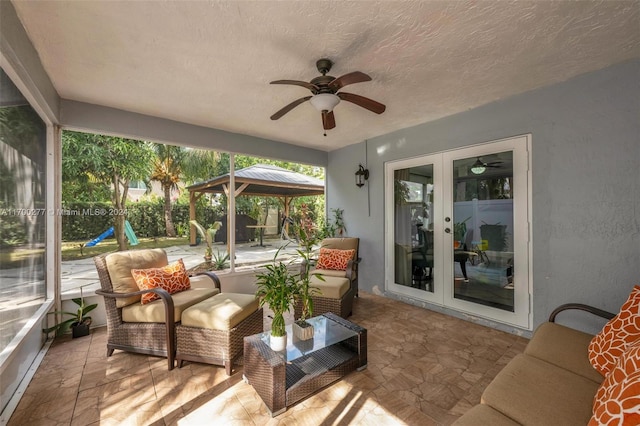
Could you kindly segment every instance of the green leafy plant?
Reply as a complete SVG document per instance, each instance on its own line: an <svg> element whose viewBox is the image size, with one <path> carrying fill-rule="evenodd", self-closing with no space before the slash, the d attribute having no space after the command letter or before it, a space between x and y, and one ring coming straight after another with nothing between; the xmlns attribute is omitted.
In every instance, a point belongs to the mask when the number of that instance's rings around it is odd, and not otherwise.
<svg viewBox="0 0 640 426"><path fill-rule="evenodd" d="M207 246L205 250L205 257L211 257L213 253L212 248L216 232L221 226L221 222L215 222L212 228L206 229L195 220L190 220L190 224L192 224L196 229L205 242Z"/></svg>
<svg viewBox="0 0 640 426"><path fill-rule="evenodd" d="M219 250L216 250L216 252L212 254L212 261L213 269L216 270L221 270L226 269L229 265L229 261L230 257L228 253L224 252L222 253L221 254Z"/></svg>
<svg viewBox="0 0 640 426"><path fill-rule="evenodd" d="M321 228L316 230L316 234L320 239L324 238L339 237L345 236L347 232L343 217L344 209L335 208L330 210L333 212L333 219L329 221L329 217Z"/></svg>
<svg viewBox="0 0 640 426"><path fill-rule="evenodd" d="M472 218L470 217L469 217L464 220L460 222L455 223L454 226L454 240L462 242L464 238L467 231L467 229L466 222Z"/></svg>
<svg viewBox="0 0 640 426"><path fill-rule="evenodd" d="M267 303L273 312L273 317L271 335L275 337L280 337L285 335L285 326L284 313L290 310L293 305L298 294L297 274L292 274L289 270L289 265L280 261L276 262L276 259L281 249L278 249L274 257L273 263L265 266L266 272L261 272L256 274L257 295L260 300L260 307Z"/></svg>
<svg viewBox="0 0 640 426"><path fill-rule="evenodd" d="M336 208L332 208L331 211L333 212L334 216L333 227L334 225L335 231L334 236L338 236L342 237L342 236L346 235L347 231L344 221L343 217L344 209Z"/></svg>
<svg viewBox="0 0 640 426"><path fill-rule="evenodd" d="M67 333L72 326L84 324L89 325L92 319L87 314L96 308L99 305L95 304L87 305L82 296L82 289L80 298L73 298L72 300L78 307L77 312L59 311L50 312L50 314L58 314L71 316L71 317L49 328L43 329L43 332L47 334L55 330L57 336Z"/></svg>
<svg viewBox="0 0 640 426"><path fill-rule="evenodd" d="M313 315L313 296L319 294L319 290L315 287L310 286L311 277L315 276L324 282L324 279L321 274L310 274L310 270L314 260L315 252L315 247L320 240L318 231L314 227L296 226L294 224L294 229L300 249L297 249L298 258L302 260L300 272L297 277L298 283L298 292L297 297L300 301L302 306L301 316L300 320L303 321Z"/></svg>

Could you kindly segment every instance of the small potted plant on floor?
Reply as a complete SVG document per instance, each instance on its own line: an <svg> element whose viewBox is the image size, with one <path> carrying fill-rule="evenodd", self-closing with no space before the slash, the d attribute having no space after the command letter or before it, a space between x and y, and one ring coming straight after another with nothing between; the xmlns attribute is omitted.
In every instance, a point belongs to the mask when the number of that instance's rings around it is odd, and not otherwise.
<svg viewBox="0 0 640 426"><path fill-rule="evenodd" d="M260 300L260 306L267 304L273 312L273 316L270 340L270 345L274 351L282 351L286 349L287 339L285 327L284 313L289 311L293 306L298 291L297 276L291 273L287 264L275 260L280 250L279 248L274 257L273 263L265 266L266 272L256 274L256 278L257 290L256 295Z"/></svg>
<svg viewBox="0 0 640 426"><path fill-rule="evenodd" d="M43 329L43 332L47 334L55 330L57 336L63 335L71 329L73 338L81 337L89 335L89 329L92 319L87 314L96 308L99 305L95 304L87 305L82 296L82 287L81 290L81 297L72 299L72 300L78 307L77 312L59 311L52 312L49 314L58 314L71 316L71 317L49 328Z"/></svg>
<svg viewBox="0 0 640 426"><path fill-rule="evenodd" d="M221 222L215 222L213 227L206 229L195 220L190 220L190 224L191 224L195 227L197 231L204 240L207 246L205 249L205 253L204 256L205 262L211 262L213 254L212 247L217 230L221 226Z"/></svg>

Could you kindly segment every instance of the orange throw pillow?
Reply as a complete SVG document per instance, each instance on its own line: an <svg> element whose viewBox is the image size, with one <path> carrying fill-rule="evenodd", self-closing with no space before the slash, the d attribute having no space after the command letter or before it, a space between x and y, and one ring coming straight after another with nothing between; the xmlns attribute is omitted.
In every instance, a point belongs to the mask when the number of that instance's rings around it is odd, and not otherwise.
<svg viewBox="0 0 640 426"><path fill-rule="evenodd" d="M190 289L190 282L183 260L180 259L174 263L161 268L139 269L132 269L131 272L139 289L144 290L161 287L171 294ZM141 304L146 304L160 298L156 293L147 293L142 295L141 300Z"/></svg>
<svg viewBox="0 0 640 426"><path fill-rule="evenodd" d="M630 344L640 339L640 286L635 286L630 294L628 299L622 306L619 313L606 324L603 328L591 341L588 350L589 359L593 367L605 376L612 370L618 359Z"/></svg>
<svg viewBox="0 0 640 426"><path fill-rule="evenodd" d="M320 248L319 258L316 267L317 269L340 270L346 270L348 263L355 255L355 249L343 250L338 249Z"/></svg>
<svg viewBox="0 0 640 426"><path fill-rule="evenodd" d="M588 426L611 425L640 425L640 341L629 346L619 359L600 387L594 399L593 414Z"/></svg>

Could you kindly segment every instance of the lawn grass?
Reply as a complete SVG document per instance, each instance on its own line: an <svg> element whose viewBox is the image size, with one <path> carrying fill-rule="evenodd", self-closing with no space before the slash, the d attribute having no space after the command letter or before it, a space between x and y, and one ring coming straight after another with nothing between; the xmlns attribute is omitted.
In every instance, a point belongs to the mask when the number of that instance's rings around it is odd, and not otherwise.
<svg viewBox="0 0 640 426"><path fill-rule="evenodd" d="M62 261L77 260L89 258L105 253L114 252L118 250L117 242L113 237L102 241L94 247L81 247L87 241L66 242L62 242ZM129 246L130 249L157 248L163 248L190 244L189 238L185 237L178 237L174 238L168 237L161 237L157 238L139 238L139 244L135 246Z"/></svg>
<svg viewBox="0 0 640 426"><path fill-rule="evenodd" d="M61 252L61 261L77 260L91 258L97 255L117 251L118 247L115 238L110 238L102 241L97 245L93 247L82 247L87 241L62 242ZM18 247L14 248L4 248L0 249L0 269L8 269L25 267L29 262L37 264L42 263L43 259L44 248L31 248ZM162 237L160 238L139 238L139 244L135 246L129 246L130 249L155 248L164 248L182 245L190 245L189 237L169 238L171 237Z"/></svg>

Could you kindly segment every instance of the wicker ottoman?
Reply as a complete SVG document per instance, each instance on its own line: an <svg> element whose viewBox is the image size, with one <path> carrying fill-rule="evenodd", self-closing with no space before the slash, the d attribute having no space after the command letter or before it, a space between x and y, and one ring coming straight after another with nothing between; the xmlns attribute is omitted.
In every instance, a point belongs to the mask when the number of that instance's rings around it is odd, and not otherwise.
<svg viewBox="0 0 640 426"><path fill-rule="evenodd" d="M176 359L180 368L184 360L225 366L227 375L231 375L234 361L243 352L243 337L263 332L263 313L254 295L231 293L220 293L190 307L182 313L181 323L176 326L177 345L176 350Z"/></svg>

